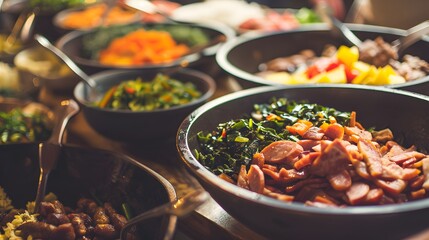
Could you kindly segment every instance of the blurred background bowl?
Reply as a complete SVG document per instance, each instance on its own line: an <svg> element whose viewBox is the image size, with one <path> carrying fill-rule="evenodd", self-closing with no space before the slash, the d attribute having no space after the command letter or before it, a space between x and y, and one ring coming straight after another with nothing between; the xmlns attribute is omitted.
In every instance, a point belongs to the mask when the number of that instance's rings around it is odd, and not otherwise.
<svg viewBox="0 0 429 240"><path fill-rule="evenodd" d="M101 2L100 3L90 4L90 5L71 8L65 9L57 13L53 18L53 24L64 34L71 31L76 30L89 30L96 27L100 26L102 17L105 9L106 9L106 4ZM123 24L128 24L137 22L142 20L141 13L128 9L122 8L119 3L112 8L103 23L108 26L112 25Z"/></svg>
<svg viewBox="0 0 429 240"><path fill-rule="evenodd" d="M74 96L82 107L82 111L86 120L92 128L101 134L114 140L127 142L140 141L148 141L165 140L169 138L174 138L181 121L191 112L209 100L214 94L216 87L214 80L208 75L198 71L189 69L183 69L168 75L172 78L184 82L188 82L193 83L202 94L198 99L189 103L172 107L168 109L155 109L151 111L142 111L120 110L96 107L94 102L88 102L87 87L82 81L77 85L74 91ZM104 93L111 88L121 82L128 80L133 80L140 78L144 81L150 81L154 78L156 74L148 74L139 70L111 70L101 72L92 76L100 88L100 92Z"/></svg>
<svg viewBox="0 0 429 240"><path fill-rule="evenodd" d="M299 53L301 50L308 49L314 50L317 56L320 56L326 45L331 44L337 46L344 45L348 45L341 36L337 36L331 32L326 24L310 24L294 30L262 34L248 34L227 43L222 46L216 57L217 62L222 69L231 76L239 81L240 85L245 88L267 85L283 85L280 83L267 80L254 74L260 71L259 65L279 57L284 57ZM405 30L376 26L356 24L348 24L349 28L362 40L369 39L374 39L380 35L387 42L392 42L405 34ZM429 94L429 75L422 78L404 83L398 84L384 85L393 88L407 90L425 94ZM424 38L405 50L403 54L408 54L416 56L428 62L429 58L425 52L429 51L429 43L428 38Z"/></svg>
<svg viewBox="0 0 429 240"><path fill-rule="evenodd" d="M78 76L70 70L70 68L60 59L50 51L40 46L37 46L28 48L21 51L17 54L14 60L14 64L18 71L21 84L25 92L37 91L39 88L44 87L53 92L71 93L76 85L81 80Z"/></svg>
<svg viewBox="0 0 429 240"><path fill-rule="evenodd" d="M67 0L55 1L33 0L5 0L2 6L2 11L0 15L2 21L0 23L0 28L11 30L16 21L22 13L24 15L33 10L36 14L33 31L45 36L51 41L57 40L63 33L60 29L56 28L53 21L54 16L60 11L65 9L86 6L86 5L95 3L101 0L88 1L84 0Z"/></svg>
<svg viewBox="0 0 429 240"><path fill-rule="evenodd" d="M99 30L83 31L73 31L60 38L56 44L57 47L63 51L87 73L92 74L103 70L120 69L138 69L143 72L152 73L168 68L174 68L184 64L207 73L215 73L218 69L214 58L215 54L222 43L219 43L201 50L196 53L182 57L173 62L157 64L125 65L113 65L101 64L98 60L98 54L100 50L105 49L112 40L138 29L157 29L169 32L173 37L176 42L183 43L190 47L200 44L203 44L222 37L228 40L235 36L234 31L228 27L211 25L195 24L165 23L151 23L143 24L140 23L123 26L112 26Z"/></svg>
<svg viewBox="0 0 429 240"><path fill-rule="evenodd" d="M252 229L271 239L286 236L295 239L403 239L429 226L425 220L429 211L429 198L397 204L392 204L373 206L362 206L338 208L320 208L306 206L302 203L294 202L288 203L253 192L226 181L211 172L196 159L195 150L200 150L197 135L201 131L208 133L215 129L219 123L248 116L253 110L254 104L267 103L274 97L284 97L290 100L306 100L310 103L315 103L334 108L340 111L356 111L360 123L364 126L373 126L377 129L390 128L397 140L402 140L403 147L413 145L427 153L429 149L429 97L405 91L380 87L357 85L326 84L317 86L306 85L296 86L268 86L248 89L218 98L202 106L188 116L180 126L176 140L177 149L184 163L190 171L217 202L232 216Z"/></svg>
<svg viewBox="0 0 429 240"><path fill-rule="evenodd" d="M176 200L176 194L172 185L163 177L146 166L125 155L101 150L90 149L69 145L63 145L56 168L50 173L47 185L47 193L51 192L55 194L63 205L75 208L78 200L83 197L93 199L97 198L102 202L110 202L117 212L123 214L122 204L127 203L133 216L161 205ZM26 145L14 145L0 148L0 152L3 157L0 161L0 183L16 208L25 208L27 202L35 200L39 175L38 144L28 144ZM177 217L166 215L150 219L137 225L137 231L140 237L151 239L162 239L174 233Z"/></svg>
<svg viewBox="0 0 429 240"><path fill-rule="evenodd" d="M0 149L6 146L12 145L35 144L46 140L50 137L51 131L56 123L56 113L46 105L28 99L11 97L0 97L1 127L1 132Z"/></svg>

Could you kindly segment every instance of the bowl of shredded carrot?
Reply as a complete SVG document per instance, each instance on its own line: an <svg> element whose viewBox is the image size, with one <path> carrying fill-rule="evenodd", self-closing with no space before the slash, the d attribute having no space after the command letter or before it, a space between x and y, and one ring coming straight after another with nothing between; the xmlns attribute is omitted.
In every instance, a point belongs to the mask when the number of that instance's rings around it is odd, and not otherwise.
<svg viewBox="0 0 429 240"><path fill-rule="evenodd" d="M143 71L154 72L169 68L192 67L200 67L204 64L208 64L215 65L214 56L217 50L223 42L233 37L235 33L229 28L225 26L217 26L201 24L159 23L133 23L135 24L119 25L103 27L86 31L72 31L58 40L57 46L75 61L86 72L92 74L103 70L116 69L139 69ZM217 39L223 39L214 43ZM207 61L209 59L213 61Z"/></svg>

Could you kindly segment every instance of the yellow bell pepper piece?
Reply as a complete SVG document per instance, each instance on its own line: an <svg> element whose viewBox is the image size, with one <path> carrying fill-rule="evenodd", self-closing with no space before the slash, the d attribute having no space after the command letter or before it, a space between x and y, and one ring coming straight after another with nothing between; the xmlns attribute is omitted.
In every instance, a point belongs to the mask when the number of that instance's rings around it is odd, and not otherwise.
<svg viewBox="0 0 429 240"><path fill-rule="evenodd" d="M352 67L352 64L357 61L358 61L359 57L359 51L357 47L355 46L349 48L349 47L343 45L339 47L336 53L336 55L337 59L343 63L348 67Z"/></svg>
<svg viewBox="0 0 429 240"><path fill-rule="evenodd" d="M396 75L396 73L393 68L389 65L384 66L386 67L378 68L378 73L372 84L377 85L385 85L389 84L389 76L394 75Z"/></svg>

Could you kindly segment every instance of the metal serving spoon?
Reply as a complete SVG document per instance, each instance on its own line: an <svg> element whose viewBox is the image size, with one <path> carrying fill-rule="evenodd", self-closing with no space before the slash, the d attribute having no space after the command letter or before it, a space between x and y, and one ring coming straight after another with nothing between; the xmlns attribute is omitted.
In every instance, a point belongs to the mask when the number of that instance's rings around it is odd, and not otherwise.
<svg viewBox="0 0 429 240"><path fill-rule="evenodd" d="M205 191L201 190L197 190L188 194L183 197L176 200L172 202L167 203L148 211L144 212L128 221L122 229L120 233L120 239L126 239L128 233L130 229L138 223L151 218L157 217L168 214L169 215L174 215L178 217L184 216L195 210L199 206L208 200L210 195ZM173 233L168 233L164 240L170 239L173 237Z"/></svg>
<svg viewBox="0 0 429 240"><path fill-rule="evenodd" d="M151 14L158 14L162 16L168 22L177 22L177 21L171 18L168 13L167 13L154 4L150 1L146 0L123 0L122 4L132 9L140 11L144 13Z"/></svg>
<svg viewBox="0 0 429 240"><path fill-rule="evenodd" d="M49 50L61 59L68 67L86 83L89 88L88 98L91 102L95 102L99 100L102 96L98 88L96 81L93 79L82 70L63 52L52 44L48 39L41 35L37 34L35 34L34 38L39 44Z"/></svg>
<svg viewBox="0 0 429 240"><path fill-rule="evenodd" d="M357 47L361 46L362 42L344 23L335 18L331 12L330 8L325 4L318 4L316 7L316 12L320 15L324 22L328 23L332 27L340 32L345 39L350 43ZM406 31L406 35L396 40L391 43L393 49L397 51L398 55L402 55L403 51L410 46L421 39L424 35L429 34L429 20L427 20L411 28Z"/></svg>
<svg viewBox="0 0 429 240"><path fill-rule="evenodd" d="M40 204L45 196L47 182L50 171L55 168L57 160L61 151L62 141L63 136L67 125L69 121L73 116L77 114L79 110L79 106L75 101L70 99L71 100L64 100L60 103L60 107L57 114L57 121L54 127L50 138L45 142L39 144L39 161L40 173L35 203L35 212L38 213L40 209Z"/></svg>
<svg viewBox="0 0 429 240"><path fill-rule="evenodd" d="M4 51L7 53L13 54L14 45L16 44L18 40L23 44L24 44L28 43L30 39L33 32L36 15L35 11L23 11L19 16L14 25L10 33L7 37L5 41L4 47Z"/></svg>

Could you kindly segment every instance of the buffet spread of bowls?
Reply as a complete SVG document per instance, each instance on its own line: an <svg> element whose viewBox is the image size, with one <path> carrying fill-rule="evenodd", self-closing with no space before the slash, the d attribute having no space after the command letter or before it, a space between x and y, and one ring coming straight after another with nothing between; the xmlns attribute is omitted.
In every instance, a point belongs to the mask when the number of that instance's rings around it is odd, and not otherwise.
<svg viewBox="0 0 429 240"><path fill-rule="evenodd" d="M34 0L6 0L0 18L11 15L14 20L31 8L38 20L28 33L44 35L94 81L82 81L69 66L40 45L16 40L0 58L0 117L0 239L171 239L175 233L178 216L166 214L137 223L124 238L120 232L128 222L160 206L178 200L175 187L183 188L179 178L195 177L197 181L226 212L252 232L269 239L404 239L428 228L426 219L429 212L429 95L429 38L424 37L399 54L389 43L407 34L406 30L359 24L346 24L364 43L358 46L350 46L342 37L334 35L312 9L270 9L243 1L231 9L222 2L210 1L185 5L174 3L165 13L170 15L142 13L120 5L112 7L100 25L100 19L106 12L105 1L72 0L63 2ZM74 117L96 132L94 141L86 128L59 141L58 161L49 176L46 196L38 209L34 201L43 172L42 143L53 139L58 115L53 102L65 98L77 100L82 118ZM166 154L192 175L170 168L157 172L142 162L160 160ZM81 140L106 147L115 151L83 147ZM0 53L10 36L1 29ZM152 166L161 169L172 162L154 162ZM168 1L154 1L160 7ZM194 180L180 179L192 185ZM239 15L235 8L243 9Z"/></svg>
<svg viewBox="0 0 429 240"><path fill-rule="evenodd" d="M429 202L426 190L421 190L422 195L417 196L415 192L426 187L411 185L417 179L427 182L426 171L420 167L420 163L427 167L429 108L429 98L422 95L381 87L372 87L356 85L337 85L327 84L316 86L268 86L244 90L214 100L204 105L191 114L181 125L177 137L177 148L184 163L215 200L232 216L258 232L268 237L289 236L295 239L308 239L322 236L336 238L403 238L425 227L423 220L428 212ZM419 157L403 158L396 156L404 151L418 153ZM393 178L391 166L397 169L399 175ZM395 153L389 151L394 144L399 151ZM390 157L401 159L401 163L392 161ZM413 172L411 179L402 174ZM401 165L411 158L410 165ZM374 170L376 161L380 170Z"/></svg>

